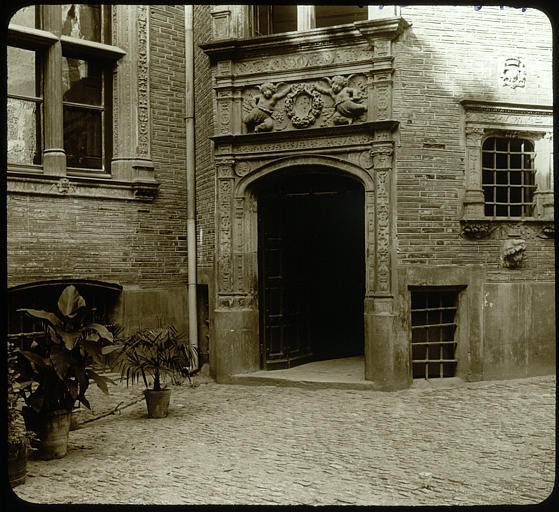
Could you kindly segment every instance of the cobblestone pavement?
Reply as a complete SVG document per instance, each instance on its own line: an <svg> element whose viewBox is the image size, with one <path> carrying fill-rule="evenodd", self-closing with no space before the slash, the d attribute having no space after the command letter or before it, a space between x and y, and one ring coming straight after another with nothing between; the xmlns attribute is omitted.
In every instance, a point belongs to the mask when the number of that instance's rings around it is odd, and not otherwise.
<svg viewBox="0 0 559 512"><path fill-rule="evenodd" d="M362 390L316 389L268 386L219 385L212 382L193 387L174 386L170 413L166 419L148 419L144 402L138 402L117 413L83 425L70 433L69 452L65 458L51 461L29 460L27 482L14 489L19 498L36 503L164 504L455 505L492 504L535 504L550 496L555 481L555 376L505 381L466 383L450 388L413 389L390 393ZM115 407L117 403L141 396L141 389L118 386L107 397L91 392L91 400L96 413Z"/></svg>

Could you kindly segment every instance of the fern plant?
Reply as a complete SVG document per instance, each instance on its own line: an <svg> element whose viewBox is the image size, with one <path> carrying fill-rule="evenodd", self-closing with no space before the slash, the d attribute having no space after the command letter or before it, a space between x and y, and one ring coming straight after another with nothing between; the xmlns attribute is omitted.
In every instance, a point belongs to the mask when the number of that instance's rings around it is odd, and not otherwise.
<svg viewBox="0 0 559 512"><path fill-rule="evenodd" d="M164 376L174 377L183 375L189 379L196 361L197 351L186 339L183 333L178 332L174 326L169 325L164 327L152 328L144 328L137 331L123 341L117 361L116 367L127 384L138 382L142 379L147 389L149 389L148 377L152 378L152 390L157 391L162 390Z"/></svg>

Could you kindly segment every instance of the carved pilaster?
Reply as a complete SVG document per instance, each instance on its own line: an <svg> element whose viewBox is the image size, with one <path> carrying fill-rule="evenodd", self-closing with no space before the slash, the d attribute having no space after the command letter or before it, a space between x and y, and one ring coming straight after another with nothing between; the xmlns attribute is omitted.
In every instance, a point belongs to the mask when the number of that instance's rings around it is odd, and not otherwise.
<svg viewBox="0 0 559 512"><path fill-rule="evenodd" d="M119 60L114 80L114 97L113 142L114 154L111 170L113 176L124 181L136 181L150 185L155 183L153 172L153 163L151 159L150 122L149 59L149 6L141 5L114 5L113 10L113 43L126 51L126 55Z"/></svg>
<svg viewBox="0 0 559 512"><path fill-rule="evenodd" d="M463 218L467 219L470 218L482 218L485 214L484 209L485 201L482 186L481 163L481 151L482 139L484 135L484 129L476 127L466 127L466 159L465 163L466 169L466 188L463 203Z"/></svg>
<svg viewBox="0 0 559 512"><path fill-rule="evenodd" d="M393 142L385 140L387 135L381 132L375 135L371 150L375 179L375 189L376 231L375 235L376 243L375 288L375 292L383 294L391 292L392 265L391 258L392 249L391 218L391 171L393 164Z"/></svg>
<svg viewBox="0 0 559 512"><path fill-rule="evenodd" d="M216 162L218 180L217 193L217 260L218 292L231 292L233 288L232 258L233 254L232 240L233 206L234 173L233 171L234 161L224 159Z"/></svg>
<svg viewBox="0 0 559 512"><path fill-rule="evenodd" d="M400 17L383 17L378 19L373 19L363 22L358 22L354 24L365 38L366 37L373 52L372 59L372 70L368 81L369 91L369 109L368 120L390 120L392 116L392 93L393 85L392 74L394 70L393 63L392 43L403 31L407 27L407 23Z"/></svg>

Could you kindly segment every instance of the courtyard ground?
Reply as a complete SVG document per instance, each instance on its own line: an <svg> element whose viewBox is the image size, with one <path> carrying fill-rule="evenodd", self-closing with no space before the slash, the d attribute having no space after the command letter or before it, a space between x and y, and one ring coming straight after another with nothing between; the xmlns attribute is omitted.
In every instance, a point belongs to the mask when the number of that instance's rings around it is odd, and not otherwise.
<svg viewBox="0 0 559 512"><path fill-rule="evenodd" d="M420 387L391 393L360 389L333 389L256 385L219 385L207 379L195 387L174 386L168 418L148 420L141 386L112 385L108 398L93 387L89 395L95 413L78 412L79 428L70 432L68 456L54 461L29 460L27 481L13 490L20 499L34 503L151 504L408 505L536 504L550 496L555 480L555 376L548 376L514 380L457 384L447 387ZM93 421L87 421L121 404L125 405L140 400L112 415Z"/></svg>

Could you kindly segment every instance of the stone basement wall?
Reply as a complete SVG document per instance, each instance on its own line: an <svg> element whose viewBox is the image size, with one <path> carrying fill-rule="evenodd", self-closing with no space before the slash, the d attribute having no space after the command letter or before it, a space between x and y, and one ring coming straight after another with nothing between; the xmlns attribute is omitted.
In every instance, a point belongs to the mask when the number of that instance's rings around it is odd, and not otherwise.
<svg viewBox="0 0 559 512"><path fill-rule="evenodd" d="M7 244L8 286L42 280L69 278L80 278L116 282L124 287L116 319L130 327L137 325L148 326L161 320L173 322L178 328L185 329L187 325L187 268L185 138L184 6L162 6L150 7L150 47L151 147L156 179L161 185L153 203L130 202L99 198L90 199L54 196L13 195L7 196Z"/></svg>
<svg viewBox="0 0 559 512"><path fill-rule="evenodd" d="M395 44L394 116L400 123L396 159L397 219L397 252L403 280L406 269L422 271L439 265L448 270L437 285L453 284L453 274L480 263L484 269L480 278L481 299L471 306L469 323L475 314L482 328L468 339L469 346L482 354L478 378L496 379L555 373L555 332L554 241L536 236L526 237L526 250L522 268L512 269L503 268L500 258L502 244L510 227L504 230L505 235L482 240L470 240L460 237L461 196L465 187L464 167L465 148L463 114L459 101L466 98L487 101L548 105L552 105L551 48L551 26L544 13L531 8L523 13L520 9L489 7L476 11L471 7L443 6L408 6L402 9L402 15L411 25ZM521 57L526 64L527 82L524 88L503 87L499 80L501 62L507 57ZM407 290L402 289L400 299L405 301ZM407 337L407 328L397 335Z"/></svg>

